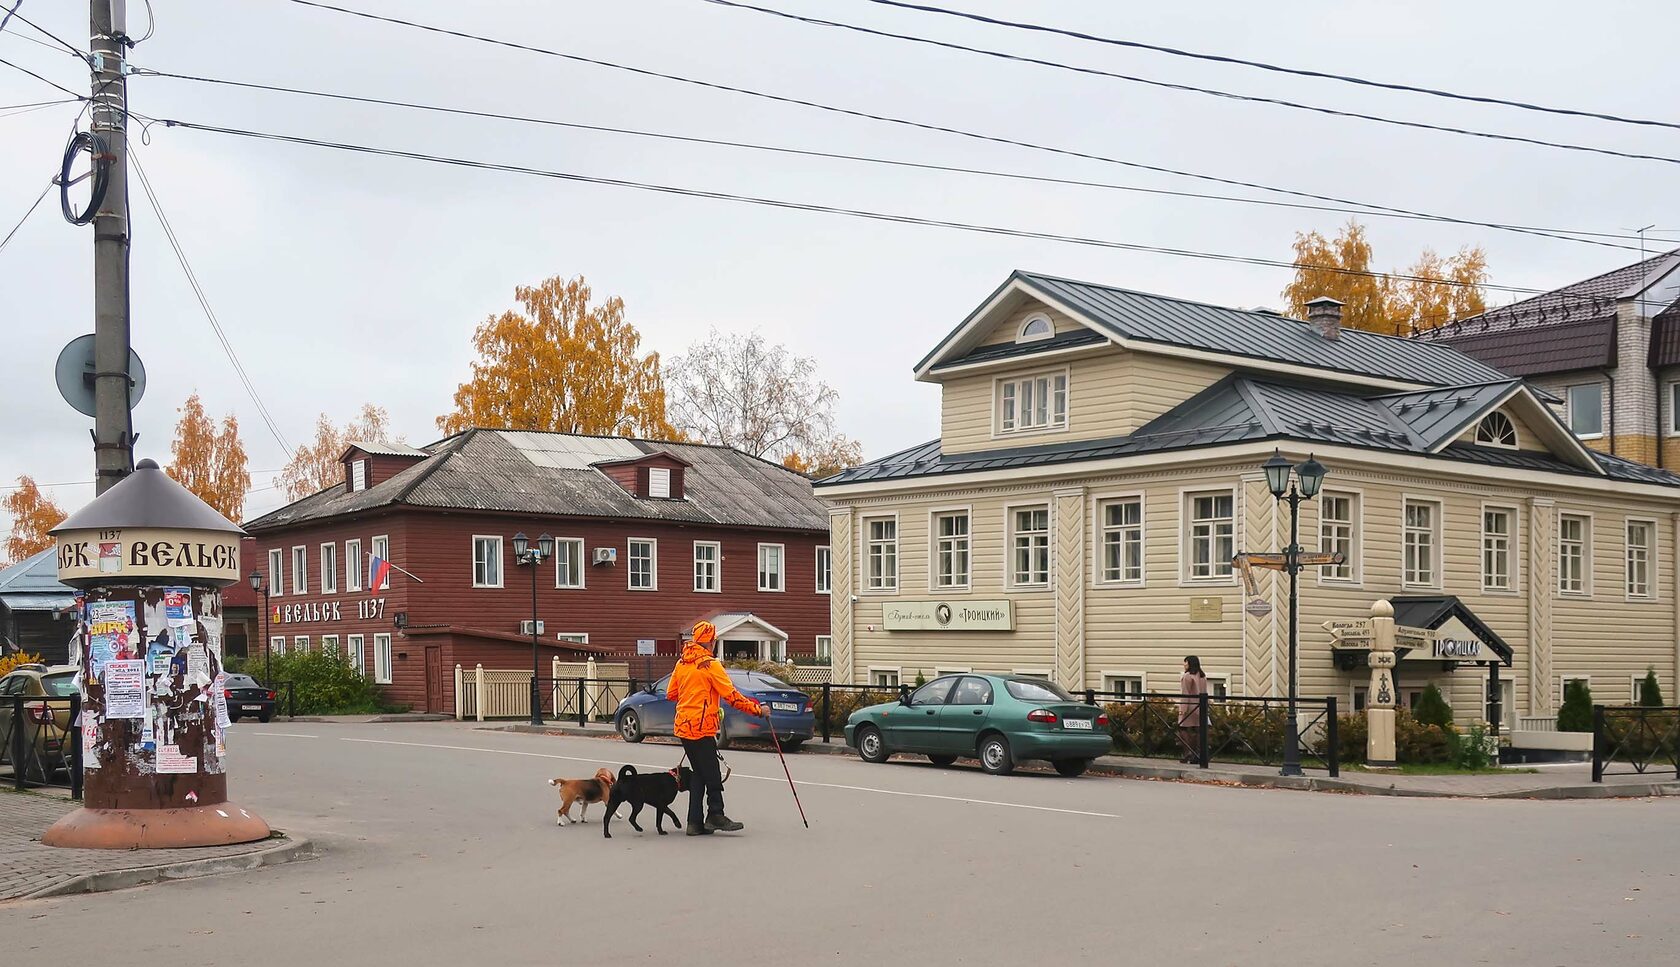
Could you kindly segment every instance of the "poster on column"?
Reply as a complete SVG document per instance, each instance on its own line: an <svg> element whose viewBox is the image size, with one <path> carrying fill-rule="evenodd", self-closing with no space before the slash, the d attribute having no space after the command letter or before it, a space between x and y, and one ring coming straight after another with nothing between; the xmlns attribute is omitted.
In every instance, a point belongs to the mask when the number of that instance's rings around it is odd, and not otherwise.
<svg viewBox="0 0 1680 967"><path fill-rule="evenodd" d="M145 691L146 677L145 673L146 663L143 659L112 659L106 663L104 682L105 719L136 719L145 717L147 705Z"/></svg>
<svg viewBox="0 0 1680 967"><path fill-rule="evenodd" d="M196 756L185 755L172 743L159 743L156 754L156 773L161 774L192 774L198 772L198 760Z"/></svg>
<svg viewBox="0 0 1680 967"><path fill-rule="evenodd" d="M90 603L88 609L91 661L91 675L97 680L104 669L106 663L115 659L126 659L135 657L137 643L135 639L138 632L135 622L135 609L133 601L104 601Z"/></svg>
<svg viewBox="0 0 1680 967"><path fill-rule="evenodd" d="M218 734L230 727L231 721L229 717L226 696L225 674L218 674L212 689L216 727Z"/></svg>
<svg viewBox="0 0 1680 967"><path fill-rule="evenodd" d="M99 722L90 714L83 716L80 725L80 740L82 744L82 761L84 770L95 770L99 768L99 762L96 749L99 741Z"/></svg>
<svg viewBox="0 0 1680 967"><path fill-rule="evenodd" d="M167 624L172 627L191 625L195 623L195 619L192 602L192 592L190 588L182 587L164 588L163 599Z"/></svg>

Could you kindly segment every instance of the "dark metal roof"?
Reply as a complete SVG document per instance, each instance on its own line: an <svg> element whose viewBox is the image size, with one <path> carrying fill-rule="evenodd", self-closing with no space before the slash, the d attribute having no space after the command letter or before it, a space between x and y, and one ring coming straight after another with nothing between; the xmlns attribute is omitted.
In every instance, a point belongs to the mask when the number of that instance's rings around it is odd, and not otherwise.
<svg viewBox="0 0 1680 967"><path fill-rule="evenodd" d="M1653 318L1651 338L1648 356L1648 365L1654 368L1680 364L1680 303L1665 310Z"/></svg>
<svg viewBox="0 0 1680 967"><path fill-rule="evenodd" d="M1493 383L1441 388L1410 393L1386 395L1377 399L1420 440L1425 449L1431 449L1446 439L1458 436L1521 383L1518 379Z"/></svg>
<svg viewBox="0 0 1680 967"><path fill-rule="evenodd" d="M1454 343L1460 336L1517 329L1550 327L1614 317L1618 301L1655 274L1667 271L1680 264L1680 249L1651 257L1533 297L1488 310L1480 314L1420 333L1417 338L1424 341Z"/></svg>
<svg viewBox="0 0 1680 967"><path fill-rule="evenodd" d="M51 530L54 534L72 530L114 529L137 527L193 530L243 534L242 530L165 473L154 460L144 459L139 462L133 472Z"/></svg>
<svg viewBox="0 0 1680 967"><path fill-rule="evenodd" d="M556 516L639 519L714 525L827 531L828 515L805 476L730 448L693 444L537 432L472 429L425 448L427 458L367 490L351 493L340 484L251 521L249 527L255 532L398 506ZM664 452L687 464L683 500L638 499L598 469L598 465L634 459Z"/></svg>
<svg viewBox="0 0 1680 967"><path fill-rule="evenodd" d="M1616 318L1612 315L1544 326L1522 326L1484 331L1467 329L1463 334L1431 337L1431 341L1457 349L1515 376L1528 376L1617 366Z"/></svg>
<svg viewBox="0 0 1680 967"><path fill-rule="evenodd" d="M56 549L50 547L0 570L0 594L9 596L15 594L28 595L32 594L51 595L77 594L76 590L58 581Z"/></svg>
<svg viewBox="0 0 1680 967"><path fill-rule="evenodd" d="M1109 338L1094 330L1081 327L1069 331L1056 334L1053 338L1021 343L1014 342L981 347L957 359L951 360L934 367L935 372L977 363L1028 356L1054 351L1107 343Z"/></svg>
<svg viewBox="0 0 1680 967"><path fill-rule="evenodd" d="M1394 620L1397 625L1434 630L1455 617L1480 639L1491 647L1504 665L1511 666L1514 650L1455 595L1436 596L1397 596L1389 599L1394 611Z"/></svg>

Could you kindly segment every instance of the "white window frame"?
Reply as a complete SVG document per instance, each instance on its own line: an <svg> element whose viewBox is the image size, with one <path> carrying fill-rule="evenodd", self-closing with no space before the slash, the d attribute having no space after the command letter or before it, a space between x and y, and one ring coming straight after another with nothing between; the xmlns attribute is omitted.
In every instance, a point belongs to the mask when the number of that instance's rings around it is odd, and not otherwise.
<svg viewBox="0 0 1680 967"><path fill-rule="evenodd" d="M658 542L656 538L628 537L626 545L626 577L628 590L642 592L658 592L657 560L658 556ZM648 550L648 584L644 586L636 586L635 549L637 545L646 545Z"/></svg>
<svg viewBox="0 0 1680 967"><path fill-rule="evenodd" d="M1680 379L1666 384L1666 398L1668 405L1668 411L1666 423L1666 435L1671 437L1680 436Z"/></svg>
<svg viewBox="0 0 1680 967"><path fill-rule="evenodd" d="M971 505L958 505L931 508L929 512L929 532L930 538L928 578L930 591L937 593L965 592L971 590L973 579L973 515ZM964 566L961 574L962 582L943 583L942 567L946 540L951 542L953 556L960 541ZM939 531L942 518L953 518L961 516L965 522L965 532L961 536L943 537Z"/></svg>
<svg viewBox="0 0 1680 967"><path fill-rule="evenodd" d="M573 644L582 644L587 645L589 642L589 634L586 632L557 632L555 636L556 641Z"/></svg>
<svg viewBox="0 0 1680 967"><path fill-rule="evenodd" d="M311 649L311 639L309 635L294 635L292 642L295 651L302 653L308 653Z"/></svg>
<svg viewBox="0 0 1680 967"><path fill-rule="evenodd" d="M934 675L927 680L931 681L941 677L952 676L969 675L973 673L972 667L936 666L934 670Z"/></svg>
<svg viewBox="0 0 1680 967"><path fill-rule="evenodd" d="M1010 673L1012 676L1019 677L1040 679L1047 681L1051 681L1051 674L1048 669L1038 668L1013 668ZM973 674L970 670L967 674Z"/></svg>
<svg viewBox="0 0 1680 967"><path fill-rule="evenodd" d="M814 639L814 655L819 660L832 660L832 651L833 635L816 635Z"/></svg>
<svg viewBox="0 0 1680 967"><path fill-rule="evenodd" d="M1629 517L1624 521L1624 590L1626 601L1650 601L1656 598L1656 584L1655 579L1657 554L1659 543L1657 521L1651 518ZM1635 593L1632 569L1634 546L1631 539L1634 527L1643 527L1649 540L1644 548L1644 591Z"/></svg>
<svg viewBox="0 0 1680 967"><path fill-rule="evenodd" d="M1557 706L1561 708L1567 689L1567 685L1573 681L1585 681L1590 692L1592 688L1592 678L1590 674L1559 674L1559 689L1557 697Z"/></svg>
<svg viewBox="0 0 1680 967"><path fill-rule="evenodd" d="M283 596L285 587L285 558L286 554L284 548L273 548L268 551L269 567L270 571L268 584L269 584L269 597Z"/></svg>
<svg viewBox="0 0 1680 967"><path fill-rule="evenodd" d="M321 649L324 654L329 649L335 652L339 652L340 644L340 635L336 634L325 634L320 636L320 641Z"/></svg>
<svg viewBox="0 0 1680 967"><path fill-rule="evenodd" d="M471 536L472 588L501 588L505 586L505 551L502 537L498 535L488 535L476 534ZM481 542L493 542L494 549L495 580L491 582L480 578L480 569L482 564L487 574L491 559L488 555L481 560L480 555Z"/></svg>
<svg viewBox="0 0 1680 967"><path fill-rule="evenodd" d="M349 489L353 492L367 490L367 460L350 460L349 473Z"/></svg>
<svg viewBox="0 0 1680 967"><path fill-rule="evenodd" d="M586 559L587 545L583 538L560 537L555 539L555 588L565 590L584 590L586 585L588 564ZM561 550L562 546L576 548L576 583L562 583L560 573L562 557Z"/></svg>
<svg viewBox="0 0 1680 967"><path fill-rule="evenodd" d="M1521 437L1516 427L1516 422L1507 414L1500 410L1495 410L1488 413L1478 421L1472 435L1472 440L1475 444L1505 449L1519 449ZM1483 429L1489 425L1496 418L1504 421L1504 428L1510 429L1511 443L1506 443L1483 439Z"/></svg>
<svg viewBox="0 0 1680 967"><path fill-rule="evenodd" d="M648 476L647 493L650 498L670 499L672 491L672 472L670 468L660 467L648 467ZM662 484L655 483L660 480Z"/></svg>
<svg viewBox="0 0 1680 967"><path fill-rule="evenodd" d="M759 591L769 593L783 593L786 589L786 547L784 543L760 542L757 548L757 578ZM773 571L766 567L767 552L774 550L775 566ZM767 576L775 579L770 583L766 583Z"/></svg>
<svg viewBox="0 0 1680 967"><path fill-rule="evenodd" d="M336 542L328 542L320 545L320 593L325 594L332 594L338 592L338 547Z"/></svg>
<svg viewBox="0 0 1680 967"><path fill-rule="evenodd" d="M300 595L308 593L307 563L308 557L306 545L294 545L292 549L292 593Z"/></svg>
<svg viewBox="0 0 1680 967"><path fill-rule="evenodd" d="M1520 527L1520 509L1512 504L1484 503L1479 510L1480 530L1479 556L1480 562L1481 586L1484 593L1495 594L1517 594L1521 592L1520 565L1521 561L1519 533ZM1504 513L1508 521L1509 529L1504 536L1507 573L1505 586L1497 586L1491 583L1488 568L1488 557L1490 533L1487 528L1487 517L1490 512Z"/></svg>
<svg viewBox="0 0 1680 967"><path fill-rule="evenodd" d="M868 667L869 685L873 688L898 688L904 684L902 666L872 665ZM878 683L875 678L879 674L883 675L890 674L894 680L890 683Z"/></svg>
<svg viewBox="0 0 1680 967"><path fill-rule="evenodd" d="M1518 721L1515 705L1516 697L1516 682L1510 678L1501 678L1499 684L1502 721L1499 726L1506 730L1514 727ZM1487 699L1485 684L1480 690L1482 694L1482 717L1485 721L1490 720L1491 705Z"/></svg>
<svg viewBox="0 0 1680 967"><path fill-rule="evenodd" d="M1143 695L1148 693L1148 677L1146 672L1139 670L1134 671L1102 671L1101 676L1101 691L1124 695ZM1135 693L1115 686L1126 681L1135 681L1137 687Z"/></svg>
<svg viewBox="0 0 1680 967"><path fill-rule="evenodd" d="M1320 550L1324 549L1325 533L1327 521L1323 514L1326 497L1348 500L1350 512L1349 520L1345 522L1348 529L1346 575L1336 574L1332 566L1317 567L1319 584L1346 587L1357 587L1363 584L1362 564L1363 556L1362 544L1364 533L1363 523L1364 497L1362 490L1345 488L1322 489L1318 498L1318 543Z"/></svg>
<svg viewBox="0 0 1680 967"><path fill-rule="evenodd" d="M722 549L721 541L694 541L692 549L693 561L692 590L697 593L722 593L721 580ZM703 586L701 579L701 570L703 563L710 566L710 586ZM701 548L708 548L712 553L710 560L701 560Z"/></svg>
<svg viewBox="0 0 1680 967"><path fill-rule="evenodd" d="M1035 312L1026 317L1017 328L1016 343L1027 343L1050 340L1055 337L1057 330L1054 320L1047 313ZM1038 334L1028 334L1027 330L1033 323L1043 321L1048 328L1046 332Z"/></svg>
<svg viewBox="0 0 1680 967"><path fill-rule="evenodd" d="M287 653L287 638L283 635L274 635L270 637L269 653L272 655L283 655Z"/></svg>
<svg viewBox="0 0 1680 967"><path fill-rule="evenodd" d="M386 561L391 561L389 535L378 535L371 538L369 552L369 556L377 556ZM375 591L389 589L389 570L384 579L377 588L368 588ZM384 553L378 553L382 549Z"/></svg>
<svg viewBox="0 0 1680 967"><path fill-rule="evenodd" d="M1147 579L1147 541L1148 537L1147 516L1148 508L1146 496L1143 492L1102 494L1094 498L1092 513L1096 532L1095 555L1093 566L1094 584L1103 587L1145 587ZM1138 506L1138 521L1135 526L1138 556L1137 577L1125 577L1124 554L1126 538L1121 539L1122 553L1121 577L1109 577L1107 552L1110 534L1123 534L1134 525L1108 525L1107 510L1110 505L1134 503Z"/></svg>
<svg viewBox="0 0 1680 967"><path fill-rule="evenodd" d="M1240 499L1237 487L1215 487L1211 488L1185 488L1180 490L1178 505L1179 518L1180 584L1186 586L1230 585L1236 578L1231 559L1240 543ZM1232 553L1221 560L1211 552L1217 551L1219 538L1216 533L1210 535L1210 564L1215 572L1211 575L1194 575L1193 570L1194 564L1193 541L1193 502L1197 497L1229 496L1231 503L1231 533L1230 538ZM1215 523L1222 518L1208 518Z"/></svg>
<svg viewBox="0 0 1680 967"><path fill-rule="evenodd" d="M1443 544L1443 520L1445 512L1444 501L1437 497L1403 495L1400 514L1401 586L1407 588L1440 589L1442 585L1445 556ZM1414 505L1431 507L1430 524L1428 531L1431 552L1430 570L1427 581L1415 579L1416 571L1408 567L1406 558L1411 534L1420 531L1408 523L1408 510Z"/></svg>
<svg viewBox="0 0 1680 967"><path fill-rule="evenodd" d="M1569 385L1564 388L1565 410L1565 424L1579 439L1586 440L1601 439L1604 435L1604 405L1605 401L1604 380L1594 380ZM1598 431L1590 433L1580 433L1575 430L1573 391L1588 387L1597 387L1599 400Z"/></svg>
<svg viewBox="0 0 1680 967"><path fill-rule="evenodd" d="M366 657L364 653L365 643L365 633L354 633L346 635L348 654L353 668L360 674L366 675Z"/></svg>
<svg viewBox="0 0 1680 967"><path fill-rule="evenodd" d="M832 593L832 551L830 545L819 545L815 548L814 561L815 574L814 579L814 589L817 594L828 595Z"/></svg>
<svg viewBox="0 0 1680 967"><path fill-rule="evenodd" d="M393 677L392 635L388 633L374 633L373 639L374 678L375 684L391 684Z"/></svg>
<svg viewBox="0 0 1680 967"><path fill-rule="evenodd" d="M1052 503L1048 501L1030 501L1021 503L1005 505L1005 538L1004 575L1006 588L1020 590L1048 590L1052 586L1055 566L1054 549L1055 520ZM1020 573L1016 567L1016 542L1021 533L1017 531L1017 514L1024 512L1034 512L1040 510L1044 512L1045 526L1042 532L1043 538L1044 565L1043 580L1020 580ZM1039 533L1031 530L1029 534Z"/></svg>
<svg viewBox="0 0 1680 967"><path fill-rule="evenodd" d="M1226 697L1235 694L1231 688L1231 675L1227 673L1208 672L1204 671L1204 675L1208 683L1208 693L1210 697Z"/></svg>
<svg viewBox="0 0 1680 967"><path fill-rule="evenodd" d="M1590 598L1593 592L1593 548L1595 525L1594 516L1589 512L1567 511L1559 509L1556 520L1556 539L1554 549L1557 578L1556 591L1558 595L1573 598ZM1565 538L1563 525L1566 518L1582 521L1580 587L1570 588L1565 586L1564 557Z"/></svg>
<svg viewBox="0 0 1680 967"><path fill-rule="evenodd" d="M994 377L992 391L993 437L1002 437L1046 433L1065 432L1068 428L1071 409L1071 372L1069 367L1064 367ZM1027 384L1036 385L1040 379L1045 380L1045 423L1024 425L1021 418L1022 393L1021 386ZM1061 401L1059 420L1055 401L1059 382ZM1008 409L1011 415L1006 418L1006 399L1011 405Z"/></svg>
<svg viewBox="0 0 1680 967"><path fill-rule="evenodd" d="M860 516L861 544L866 550L860 557L861 578L860 589L864 594L897 594L900 582L900 530L898 513ZM872 524L889 521L893 524L891 540L876 541L873 536ZM877 542L883 550L881 557L884 563L890 551L891 569L883 567L878 584L873 570L876 558Z"/></svg>
<svg viewBox="0 0 1680 967"><path fill-rule="evenodd" d="M364 577L363 573L366 559L362 552L362 541L358 539L349 539L344 542L344 567L346 592L359 592L363 590Z"/></svg>

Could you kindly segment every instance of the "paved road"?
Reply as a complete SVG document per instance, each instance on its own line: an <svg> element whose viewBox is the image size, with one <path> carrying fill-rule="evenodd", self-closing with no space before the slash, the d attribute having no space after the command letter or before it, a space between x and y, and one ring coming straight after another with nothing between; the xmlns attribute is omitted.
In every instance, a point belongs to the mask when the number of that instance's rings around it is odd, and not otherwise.
<svg viewBox="0 0 1680 967"><path fill-rule="evenodd" d="M1527 802L1389 799L1035 774L998 779L970 770L810 756L793 760L813 828L801 828L773 755L734 752L729 812L749 825L740 836L638 836L625 824L603 841L597 823L556 829L550 775L587 775L603 763L670 767L673 747L476 731L450 725L271 725L236 730L233 793L276 825L311 835L327 852L323 858L259 872L0 908L0 933L21 964L67 955L88 963L143 967L210 958L259 965L664 964L707 965L883 963L1013 965L1078 962L1233 964L1671 964L1680 931L1672 914L1680 902L1680 801Z"/></svg>

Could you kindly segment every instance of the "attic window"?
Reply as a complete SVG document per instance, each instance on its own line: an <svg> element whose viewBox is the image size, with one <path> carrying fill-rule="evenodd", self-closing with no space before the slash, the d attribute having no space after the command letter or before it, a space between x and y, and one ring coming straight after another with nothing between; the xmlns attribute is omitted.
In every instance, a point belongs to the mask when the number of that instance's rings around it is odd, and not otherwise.
<svg viewBox="0 0 1680 967"><path fill-rule="evenodd" d="M669 468L651 467L648 472L647 495L651 498L660 498L669 499L671 495L671 472Z"/></svg>
<svg viewBox="0 0 1680 967"><path fill-rule="evenodd" d="M349 463L349 487L352 492L365 490L367 486L367 460L354 460Z"/></svg>
<svg viewBox="0 0 1680 967"><path fill-rule="evenodd" d="M1503 412L1495 411L1484 417L1478 425L1475 435L1475 443L1513 449L1517 447L1517 433L1511 420Z"/></svg>
<svg viewBox="0 0 1680 967"><path fill-rule="evenodd" d="M1054 326L1048 317L1042 314L1037 314L1026 319L1019 330L1016 341L1020 343L1047 340L1053 337L1055 333Z"/></svg>

